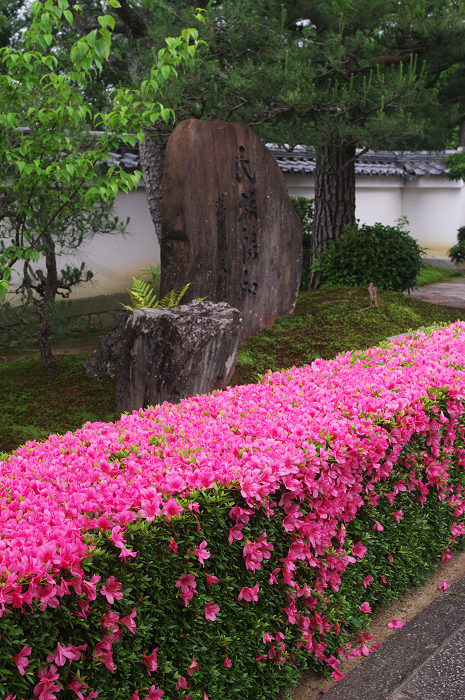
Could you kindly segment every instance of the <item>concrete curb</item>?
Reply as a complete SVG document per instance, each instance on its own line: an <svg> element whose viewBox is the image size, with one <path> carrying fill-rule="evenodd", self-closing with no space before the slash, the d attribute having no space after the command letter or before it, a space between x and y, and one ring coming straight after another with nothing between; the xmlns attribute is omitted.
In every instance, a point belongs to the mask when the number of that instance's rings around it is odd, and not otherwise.
<svg viewBox="0 0 465 700"><path fill-rule="evenodd" d="M463 671L463 647L465 643L465 575L421 612L333 688L325 694L325 700L463 700L465 696L465 675Z"/></svg>

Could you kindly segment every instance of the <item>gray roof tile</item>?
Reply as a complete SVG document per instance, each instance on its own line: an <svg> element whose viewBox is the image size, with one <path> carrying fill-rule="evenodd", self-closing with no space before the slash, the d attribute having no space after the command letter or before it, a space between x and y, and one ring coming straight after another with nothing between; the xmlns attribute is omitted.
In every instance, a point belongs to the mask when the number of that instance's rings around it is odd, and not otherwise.
<svg viewBox="0 0 465 700"><path fill-rule="evenodd" d="M444 159L447 155L458 151L418 152L395 152L383 151L377 152L369 151L356 159L355 170L357 175L392 177L403 177L408 180L412 180L418 177L447 177L447 170L444 164ZM272 144L267 144L283 172L306 175L315 173L316 163L313 150L297 145L292 151ZM120 166L126 171L131 171L140 168L138 149L125 146L119 149L118 153L110 153L109 166ZM461 152L465 149L457 149Z"/></svg>

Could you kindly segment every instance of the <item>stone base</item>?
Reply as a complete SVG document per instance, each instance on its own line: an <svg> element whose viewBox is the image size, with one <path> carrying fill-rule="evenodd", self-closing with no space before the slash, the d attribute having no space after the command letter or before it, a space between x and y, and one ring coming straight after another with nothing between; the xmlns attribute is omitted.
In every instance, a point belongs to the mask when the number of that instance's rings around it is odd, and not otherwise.
<svg viewBox="0 0 465 700"><path fill-rule="evenodd" d="M132 313L124 327L118 349L117 372L117 384L115 406L116 411L130 411L165 402L178 403L184 398L224 388L234 373L237 360L237 352L243 321L241 313L224 302L216 304L206 301L194 301L187 305L164 309L139 309Z"/></svg>

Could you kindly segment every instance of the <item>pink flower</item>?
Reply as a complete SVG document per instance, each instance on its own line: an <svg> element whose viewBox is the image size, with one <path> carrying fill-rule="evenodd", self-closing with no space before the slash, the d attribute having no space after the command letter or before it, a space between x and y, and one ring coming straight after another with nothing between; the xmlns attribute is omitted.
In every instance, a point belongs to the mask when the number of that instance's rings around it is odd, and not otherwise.
<svg viewBox="0 0 465 700"><path fill-rule="evenodd" d="M230 528L229 533L228 539L230 546L233 542L233 539L239 540L243 540L243 535L242 530L244 526L243 524L237 524Z"/></svg>
<svg viewBox="0 0 465 700"><path fill-rule="evenodd" d="M122 584L116 581L115 576L110 576L107 581L106 585L102 586L100 593L106 596L107 600L110 604L113 604L115 600L119 600L123 598L123 593L121 592Z"/></svg>
<svg viewBox="0 0 465 700"><path fill-rule="evenodd" d="M337 682L341 681L344 678L346 674L341 673L340 671L336 669L336 670L331 673L331 675L335 680ZM323 691L326 692L328 691Z"/></svg>
<svg viewBox="0 0 465 700"><path fill-rule="evenodd" d="M390 514L396 519L397 523L398 522L400 521L402 516L403 516L403 510L401 509L397 511Z"/></svg>
<svg viewBox="0 0 465 700"><path fill-rule="evenodd" d="M365 589L371 584L374 579L372 576L368 576L363 579L363 584L365 588Z"/></svg>
<svg viewBox="0 0 465 700"><path fill-rule="evenodd" d="M446 590L450 587L450 583L449 585L445 579L443 582L443 583L437 586L438 590L442 589L443 590L445 591Z"/></svg>
<svg viewBox="0 0 465 700"><path fill-rule="evenodd" d="M84 700L84 696L81 691L82 690L88 690L89 686L77 680L77 675L76 673L72 682L68 684L68 686L72 691L76 693L79 699L80 700ZM81 679L84 680L86 679Z"/></svg>
<svg viewBox="0 0 465 700"><path fill-rule="evenodd" d="M171 550L175 552L176 554L178 551L178 546L173 537L170 537L170 542L167 548L168 551Z"/></svg>
<svg viewBox="0 0 465 700"><path fill-rule="evenodd" d="M195 576L191 574L187 574L183 573L175 584L175 588L181 588L182 593L185 593L190 590L196 590L196 583Z"/></svg>
<svg viewBox="0 0 465 700"><path fill-rule="evenodd" d="M258 601L259 583L256 583L252 588L244 587L241 590L238 596L238 601L241 601L243 599L249 602L254 602Z"/></svg>
<svg viewBox="0 0 465 700"><path fill-rule="evenodd" d="M216 619L217 614L220 610L220 606L217 604L215 604L213 600L211 600L204 606L205 618L208 620L215 621Z"/></svg>
<svg viewBox="0 0 465 700"><path fill-rule="evenodd" d="M210 586L220 583L220 579L213 575L212 575L205 573L205 575L207 579L207 584Z"/></svg>
<svg viewBox="0 0 465 700"><path fill-rule="evenodd" d="M183 510L183 506L178 505L176 499L170 497L163 505L163 511L166 516L170 519L175 517L180 514Z"/></svg>
<svg viewBox="0 0 465 700"><path fill-rule="evenodd" d="M102 617L102 626L107 629L108 629L112 632L118 632L118 624L120 616L118 613L108 610Z"/></svg>
<svg viewBox="0 0 465 700"><path fill-rule="evenodd" d="M149 677L151 674L151 672L157 670L158 666L158 662L157 657L158 647L156 647L150 655L144 656L140 662L147 666Z"/></svg>
<svg viewBox="0 0 465 700"><path fill-rule="evenodd" d="M63 666L66 662L67 659L71 660L75 660L75 654L74 647L70 646L64 647L58 641L56 651L47 657L47 661L53 662L58 666Z"/></svg>
<svg viewBox="0 0 465 700"><path fill-rule="evenodd" d="M187 682L185 677L179 674L178 675L178 679L175 687L175 691L176 691L182 688L183 689L187 689Z"/></svg>
<svg viewBox="0 0 465 700"><path fill-rule="evenodd" d="M230 659L229 659L227 654L225 655L224 664L225 668L230 668L232 665L232 663Z"/></svg>
<svg viewBox="0 0 465 700"><path fill-rule="evenodd" d="M135 616L136 618L137 612L135 608L133 608L132 612L128 615L125 617L120 619L119 622L120 624L125 625L132 634L135 634L136 625L134 620Z"/></svg>
<svg viewBox="0 0 465 700"><path fill-rule="evenodd" d="M204 566L204 560L206 560L210 558L211 554L207 549L206 551L207 543L204 539L198 548L196 547L194 551L199 561L202 565L203 568Z"/></svg>
<svg viewBox="0 0 465 700"><path fill-rule="evenodd" d="M371 612L371 608L368 602L364 602L359 606L359 610L365 613L369 613Z"/></svg>
<svg viewBox="0 0 465 700"><path fill-rule="evenodd" d="M190 504L189 503L187 507L191 512L194 511L198 513L200 512L199 509L199 504L198 502L194 502Z"/></svg>
<svg viewBox="0 0 465 700"><path fill-rule="evenodd" d="M352 549L352 553L356 556L362 559L365 557L367 551L367 547L363 545L361 541L360 541L356 543Z"/></svg>
<svg viewBox="0 0 465 700"><path fill-rule="evenodd" d="M383 526L377 521L375 521L375 524L372 529L375 531L379 531L380 532L384 530L384 526Z"/></svg>
<svg viewBox="0 0 465 700"><path fill-rule="evenodd" d="M389 622L387 623L387 627L393 629L399 629L403 627L407 624L407 622L403 622L395 618L394 618Z"/></svg>
<svg viewBox="0 0 465 700"><path fill-rule="evenodd" d="M147 697L146 695L143 700L157 700L163 696L164 692L163 690L159 689L158 689L153 685L148 689L147 693Z"/></svg>
<svg viewBox="0 0 465 700"><path fill-rule="evenodd" d="M29 663L29 659L27 658L31 653L33 647L23 646L20 652L13 657L13 661L14 661L18 669L19 673L23 676L25 675L25 669Z"/></svg>
<svg viewBox="0 0 465 700"><path fill-rule="evenodd" d="M40 669L38 672L40 679L39 683L34 687L33 692L34 696L39 697L39 700L56 700L56 696L55 693L61 690L61 686L52 682L60 677L57 672L57 668L53 663L48 670L44 669Z"/></svg>
<svg viewBox="0 0 465 700"><path fill-rule="evenodd" d="M194 656L193 655L192 661L187 670L188 675L192 675L194 672L199 670L199 667L197 662L196 661Z"/></svg>
<svg viewBox="0 0 465 700"><path fill-rule="evenodd" d="M442 555L442 559L444 563L447 563L452 557L452 555L449 548L447 548Z"/></svg>
<svg viewBox="0 0 465 700"><path fill-rule="evenodd" d="M97 582L101 580L101 577L95 574L90 581L82 580L82 585L83 591L87 597L89 601L95 600L97 596L96 586Z"/></svg>
<svg viewBox="0 0 465 700"><path fill-rule="evenodd" d="M394 561L394 559L391 553L390 553L388 558L389 562L393 563Z"/></svg>

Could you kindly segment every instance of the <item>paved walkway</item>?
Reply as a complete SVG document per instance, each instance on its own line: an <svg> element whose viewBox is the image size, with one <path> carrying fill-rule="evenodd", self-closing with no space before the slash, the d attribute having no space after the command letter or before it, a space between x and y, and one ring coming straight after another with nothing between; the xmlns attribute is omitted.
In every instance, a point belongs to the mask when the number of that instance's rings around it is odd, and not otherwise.
<svg viewBox="0 0 465 700"><path fill-rule="evenodd" d="M424 301L457 309L465 310L465 278L445 282L422 286L411 290L410 296Z"/></svg>
<svg viewBox="0 0 465 700"><path fill-rule="evenodd" d="M465 700L465 575L415 617L334 687L324 695L325 700Z"/></svg>

